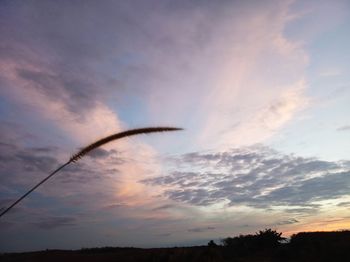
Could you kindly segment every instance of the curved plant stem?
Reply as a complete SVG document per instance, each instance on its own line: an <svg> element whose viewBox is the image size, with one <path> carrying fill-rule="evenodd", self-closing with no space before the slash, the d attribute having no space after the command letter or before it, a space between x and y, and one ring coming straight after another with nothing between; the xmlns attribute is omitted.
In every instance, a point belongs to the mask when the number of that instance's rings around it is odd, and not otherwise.
<svg viewBox="0 0 350 262"><path fill-rule="evenodd" d="M133 136L133 135L150 133L157 132L173 131L182 130L182 128L166 127L150 127L146 128L133 129L125 131L109 136L108 136L93 143L80 150L80 151L72 156L69 161L62 165L37 184L17 200L6 209L0 213L0 218L4 215L28 195L63 168L71 163L74 163L91 151L101 146L114 140L120 139L124 137Z"/></svg>
<svg viewBox="0 0 350 262"><path fill-rule="evenodd" d="M45 178L42 180L27 192L12 204L2 212L1 211L0 217L4 215L5 214L16 205L23 199L32 192L38 187L50 178L56 173L66 166L71 162L69 160L68 162L62 165Z"/></svg>

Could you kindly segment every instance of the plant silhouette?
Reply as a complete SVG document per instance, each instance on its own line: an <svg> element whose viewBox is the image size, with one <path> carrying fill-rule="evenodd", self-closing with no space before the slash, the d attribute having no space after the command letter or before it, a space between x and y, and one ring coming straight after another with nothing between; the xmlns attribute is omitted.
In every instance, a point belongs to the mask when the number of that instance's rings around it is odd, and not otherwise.
<svg viewBox="0 0 350 262"><path fill-rule="evenodd" d="M37 184L17 200L7 208L0 213L0 218L4 215L28 195L32 192L42 184L70 163L74 163L83 157L88 153L97 148L112 141L120 139L126 137L140 134L144 134L158 132L174 131L183 130L182 128L168 127L149 127L143 128L133 129L114 134L99 140L85 147L71 157L66 163L62 165Z"/></svg>
<svg viewBox="0 0 350 262"><path fill-rule="evenodd" d="M222 244L226 247L234 251L238 254L245 254L253 252L256 252L260 250L272 248L276 248L286 239L280 235L283 234L271 229L264 229L266 230L261 230L253 235L252 234L244 235L240 235L232 238L232 237L225 238L221 240Z"/></svg>

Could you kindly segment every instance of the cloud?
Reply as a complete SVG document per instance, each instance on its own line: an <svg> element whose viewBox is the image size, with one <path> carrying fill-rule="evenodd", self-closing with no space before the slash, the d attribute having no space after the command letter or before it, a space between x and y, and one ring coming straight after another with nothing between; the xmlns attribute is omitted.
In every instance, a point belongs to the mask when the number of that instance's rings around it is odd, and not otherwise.
<svg viewBox="0 0 350 262"><path fill-rule="evenodd" d="M188 233L189 232L199 233L208 231L213 230L216 228L214 227L209 226L207 227L200 227L192 228L188 229Z"/></svg>
<svg viewBox="0 0 350 262"><path fill-rule="evenodd" d="M263 105L252 115L248 114L246 119L241 119L237 125L225 131L220 135L218 140L223 142L221 148L226 148L230 145L240 146L241 145L249 145L265 141L272 136L291 120L295 114L305 109L308 103L308 99L303 94L306 87L304 81L301 80L290 87L284 87L285 90L280 93L279 97L272 98Z"/></svg>
<svg viewBox="0 0 350 262"><path fill-rule="evenodd" d="M123 203L115 203L117 204L112 204L105 206L105 209L113 209L127 206L127 204Z"/></svg>
<svg viewBox="0 0 350 262"><path fill-rule="evenodd" d="M285 26L291 22L290 1L268 1L264 5L247 3L227 2L219 5L207 2L183 4L151 2L147 4L133 3L108 2L102 5L91 2L84 4L84 10L71 3L58 4L54 2L41 3L31 2L10 6L0 22L4 25L2 31L4 41L1 50L1 80L7 88L6 95L18 103L25 104L78 140L83 142L119 129L123 126L117 111L131 97L140 102L129 111L144 114L140 122L157 123L179 123L190 130L190 139L198 146L253 144L264 141L290 121L306 105L304 73L308 58L302 46L288 39L284 33ZM54 21L46 13L50 9L55 15Z"/></svg>
<svg viewBox="0 0 350 262"><path fill-rule="evenodd" d="M33 223L35 226L41 229L48 230L50 230L58 228L77 225L77 222L75 218L73 217L44 217L46 218L41 218L40 221Z"/></svg>
<svg viewBox="0 0 350 262"><path fill-rule="evenodd" d="M138 101L137 106L127 106L126 115L133 111L142 113L142 123L178 123L189 128L188 137L183 140L183 148L188 147L187 139L201 146L251 144L264 141L290 121L305 105L307 100L304 94L303 72L307 56L301 46L287 39L284 34L285 25L290 22L288 1L276 3L272 1L263 5L239 4L235 2L218 5L206 2L187 5L167 3L161 4L155 1L149 4L121 3L109 3L102 5L90 2L81 9L71 3L19 4L9 7L7 19L2 18L4 42L2 46L9 47L11 51L1 53L1 78L7 88L5 96L19 104L24 104L36 114L59 129L79 146L121 129L126 124L121 121L119 111L121 101L130 101L129 96ZM121 150L130 150L130 143L120 141ZM52 10L55 15L55 23L47 14L47 10ZM250 96L262 90L270 90L258 96Z"/></svg>
<svg viewBox="0 0 350 262"><path fill-rule="evenodd" d="M149 84L147 79L160 76L154 66L159 64L154 57L157 52L159 31L154 29L159 17L150 15L151 21L143 21L145 12L151 14L155 11L148 5L139 6L142 10L137 11L132 3L123 4L110 2L102 5L90 2L82 9L69 3L57 4L53 2L41 4L33 2L9 5L5 17L0 15L1 31L4 38L0 47L0 65L1 97L5 97L17 114L13 121L20 127L11 126L5 135L12 137L11 133L17 133L25 130L36 139L11 139L17 155L3 154L3 158L13 157L4 170L15 175L2 177L4 189L16 191L20 187L27 188L44 177L60 163L66 160L75 148L81 147L103 137L124 129L127 124L122 122L119 116L119 106L127 101L130 94L135 97L141 94L141 102ZM117 146L111 144L93 152L85 159L77 165L71 166L50 181L51 191L42 186L39 191L43 194L71 198L69 202L78 202L84 198L99 196L98 201L88 201L94 208L118 202L126 202L131 205L143 204L151 199L151 195L157 192L151 191L137 181L160 171L160 164L155 160L156 150L146 144L125 139L117 142L118 152L111 150ZM56 152L44 154L28 149L27 144L44 147L60 146ZM55 22L45 14L50 10L55 14ZM75 12L81 12L81 16L77 17ZM145 124L148 117L142 116ZM143 162L134 159L140 157ZM36 117L36 122L31 120Z"/></svg>
<svg viewBox="0 0 350 262"><path fill-rule="evenodd" d="M350 187L350 182L347 176L350 174L350 170L345 172L336 172L319 177L313 178L287 186L275 190L265 197L265 200L269 201L270 200L279 203L295 205L301 205L305 203L309 203L314 201L332 199L336 199L342 196L346 196L347 192Z"/></svg>
<svg viewBox="0 0 350 262"><path fill-rule="evenodd" d="M176 206L172 204L167 204L165 205L159 206L152 209L152 211L166 210L172 208Z"/></svg>
<svg viewBox="0 0 350 262"><path fill-rule="evenodd" d="M88 153L87 155L92 158L105 158L112 154L114 154L117 152L114 150L108 151L104 149L100 148L96 148L96 149Z"/></svg>
<svg viewBox="0 0 350 262"><path fill-rule="evenodd" d="M120 178L114 177L120 172L106 163L111 163L114 168L126 162L122 160L121 154L117 154L119 160L115 162L116 150L104 150L96 153L96 157L90 159L90 161L82 161L68 166L52 178L45 184L36 190L36 193L41 194L44 202L46 196L55 197L69 205L77 201L95 208L98 206L104 205L108 202L116 202L118 198L115 195L115 186L118 182ZM1 191L0 198L7 200L6 206L11 202L18 198L21 191L22 194L44 178L61 164L57 159L63 149L48 147L32 148L10 143L0 143L0 150L1 167L0 171ZM96 197L96 193L100 196L93 201L88 200ZM103 157L98 157L102 154L100 152L103 152ZM22 205L24 205L29 202L23 202ZM100 187L105 189L101 192ZM68 160L68 155L65 159ZM32 195L27 198L32 198Z"/></svg>
<svg viewBox="0 0 350 262"><path fill-rule="evenodd" d="M339 127L338 126L337 131L349 131L350 129L350 125L346 125L344 126Z"/></svg>
<svg viewBox="0 0 350 262"><path fill-rule="evenodd" d="M22 185L30 182L34 179L58 166L58 163L55 157L53 157L53 150L51 147L43 148L38 148L29 149L19 148L18 145L10 143L0 143L0 158L2 161L1 175L1 179L3 186L15 185L18 184Z"/></svg>
<svg viewBox="0 0 350 262"><path fill-rule="evenodd" d="M157 236L163 237L167 237L171 236L171 233L160 233L162 234L157 234Z"/></svg>
<svg viewBox="0 0 350 262"><path fill-rule="evenodd" d="M141 182L152 185L161 185L164 189L163 195L175 201L186 203L197 206L208 206L220 203L225 203L229 206L247 206L261 208L284 206L287 212L305 211L298 208L308 208L312 211L317 210L317 201L336 199L347 195L350 185L349 175L350 171L344 162L333 162L282 154L267 147L259 146L252 147L240 148L214 153L201 153L197 152L186 154L174 159L174 170L166 175L145 180ZM198 170L190 172L186 169L193 169Z"/></svg>
<svg viewBox="0 0 350 262"><path fill-rule="evenodd" d="M337 204L337 206L342 207L349 207L350 206L350 202L348 201L346 202L341 202Z"/></svg>
<svg viewBox="0 0 350 262"><path fill-rule="evenodd" d="M298 223L300 222L296 219L292 218L291 219L280 221L275 224L280 225L286 225Z"/></svg>
<svg viewBox="0 0 350 262"><path fill-rule="evenodd" d="M58 75L45 71L39 71L22 68L16 69L17 77L29 83L29 86L36 90L37 92L54 99L55 101L59 101L67 107L68 111L84 115L87 115L91 108L95 107L96 100L99 98L98 87L93 85L93 81L86 76L82 77L63 75Z"/></svg>
<svg viewBox="0 0 350 262"><path fill-rule="evenodd" d="M96 29L96 24L91 23L91 27L86 27L85 23L70 12L77 7L69 4L58 5L54 3L36 4L38 3L8 6L8 12L13 12L17 15L1 19L1 23L13 30L1 30L5 40L2 44L5 49L0 49L1 55L1 65L0 78L6 88L2 93L9 99L15 103L27 106L27 110L42 117L44 121L53 122L56 126L77 141L85 143L93 140L100 136L107 135L121 129L121 123L117 114L106 105L106 99L110 97L110 87L115 77L110 74L102 75L96 73L95 63L101 59L108 57L111 48L104 44L109 42L101 41L103 36L109 34ZM45 10L54 10L57 19L54 24L45 14ZM85 14L87 24L91 15L97 17L89 12L94 10L95 5L91 4ZM93 32L95 41L88 40ZM96 32L101 32L101 38L96 36ZM113 86L114 91L118 90L118 86ZM14 19L18 14L21 19ZM95 9L96 13L104 11ZM19 112L19 119L23 113Z"/></svg>
<svg viewBox="0 0 350 262"><path fill-rule="evenodd" d="M320 205L308 205L308 207L290 208L288 208L284 209L284 212L289 213L296 214L294 215L316 214L319 210Z"/></svg>
<svg viewBox="0 0 350 262"><path fill-rule="evenodd" d="M153 163L141 165L129 157L132 152L123 152L105 148L100 150L76 163L69 165L36 190L10 212L6 216L19 221L25 213L28 223L60 214L68 217L86 214L78 220L86 224L86 217L98 225L112 216L121 219L127 217L133 221L146 217L157 216L149 208L155 200L151 197L158 192L153 189L147 192L147 187L137 182L140 178L144 177L144 168L148 169L148 174L157 173ZM65 148L48 146L34 147L22 144L18 141L10 140L6 143L0 143L0 157L1 161L0 176L0 208L6 208L23 194L69 158ZM49 229L55 221L48 220L35 225ZM149 153L148 157L152 157L152 152L141 149L139 153ZM69 223L65 220L57 220L57 225ZM142 156L146 160L147 155ZM19 226L18 222L15 228Z"/></svg>

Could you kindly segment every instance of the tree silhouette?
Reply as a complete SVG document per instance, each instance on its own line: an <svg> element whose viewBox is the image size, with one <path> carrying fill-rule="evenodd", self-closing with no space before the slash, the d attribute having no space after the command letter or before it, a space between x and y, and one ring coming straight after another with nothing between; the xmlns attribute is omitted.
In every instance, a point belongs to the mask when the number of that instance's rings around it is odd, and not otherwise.
<svg viewBox="0 0 350 262"><path fill-rule="evenodd" d="M255 234L258 244L263 248L274 248L281 244L280 243L286 239L287 238L282 237L282 233L280 233L275 230L269 229L264 229L266 230L261 230Z"/></svg>
<svg viewBox="0 0 350 262"><path fill-rule="evenodd" d="M252 234L244 235L240 235L236 237L229 237L221 240L224 247L231 249L234 253L239 254L243 254L247 253L254 252L265 249L272 249L278 247L285 238L281 236L283 234L271 229L266 229L258 232L253 235Z"/></svg>
<svg viewBox="0 0 350 262"><path fill-rule="evenodd" d="M211 239L208 243L208 246L211 247L215 247L218 245L212 240Z"/></svg>

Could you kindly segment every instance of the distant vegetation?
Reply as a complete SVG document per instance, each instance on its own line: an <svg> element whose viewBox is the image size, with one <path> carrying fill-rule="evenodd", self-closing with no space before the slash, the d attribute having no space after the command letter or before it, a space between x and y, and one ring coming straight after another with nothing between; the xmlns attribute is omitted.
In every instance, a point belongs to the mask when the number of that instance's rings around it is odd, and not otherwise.
<svg viewBox="0 0 350 262"><path fill-rule="evenodd" d="M277 247L281 245L282 241L286 240L286 238L282 237L282 233L278 233L277 231L270 229L266 229L253 235L241 235L232 238L230 237L223 239L222 242L223 246L233 250L237 253L241 254L255 252L266 249L272 249Z"/></svg>
<svg viewBox="0 0 350 262"><path fill-rule="evenodd" d="M320 232L303 232L292 235L289 241L284 238L281 233L271 229L266 229L253 234L241 235L234 237L228 237L221 240L221 244L216 244L212 239L206 246L171 248L161 248L149 249L108 247L98 248L87 248L74 251L52 250L37 252L9 254L0 255L0 261L8 262L35 261L48 261L52 262L65 261L102 261L115 261L161 262L173 262L177 261L206 262L212 261L225 262L254 262L263 261L270 262L284 261L293 262L300 261L304 262L335 261L350 261L350 231Z"/></svg>

